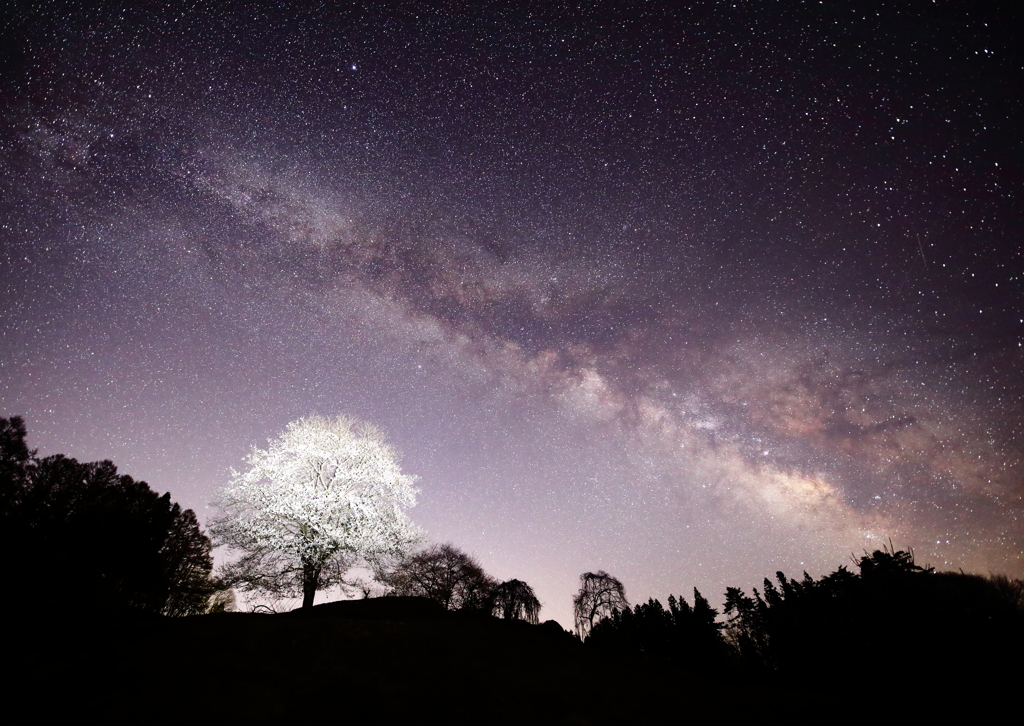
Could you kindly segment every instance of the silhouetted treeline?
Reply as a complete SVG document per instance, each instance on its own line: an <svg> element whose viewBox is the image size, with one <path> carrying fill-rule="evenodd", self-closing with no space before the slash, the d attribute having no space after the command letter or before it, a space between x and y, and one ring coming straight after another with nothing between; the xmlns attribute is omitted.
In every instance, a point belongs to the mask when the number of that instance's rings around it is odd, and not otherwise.
<svg viewBox="0 0 1024 726"><path fill-rule="evenodd" d="M657 600L651 599L632 608L626 607L595 623L586 642L588 647L638 653L651 659L706 672L720 672L727 666L729 658L727 645L721 634L721 625L715 621L718 613L695 587L693 607L682 597L669 596L667 609Z"/></svg>
<svg viewBox="0 0 1024 726"><path fill-rule="evenodd" d="M867 689L884 687L870 682L896 679L891 687L927 686L942 682L961 684L1007 684L1024 674L1019 657L1024 641L1024 581L949 572L939 573L915 563L913 553L887 548L859 557L856 573L843 567L817 580L805 573L799 581L779 572L749 596L738 588L727 588L723 623L716 622L717 613L695 589L694 607L670 595L667 609L657 599L620 610L596 623L586 641L589 648L612 648L663 663L682 666L706 675L733 675L784 680L809 685L861 684Z"/></svg>
<svg viewBox="0 0 1024 726"><path fill-rule="evenodd" d="M934 683L940 680L997 682L1021 670L1018 654L1024 638L1024 583L999 576L987 577L951 572L939 573L916 564L912 553L885 548L857 560L858 574L842 567L816 581L805 573L799 582L777 571L775 582L765 578L762 592L755 588L751 597L736 587L726 590L727 634L747 670L773 673L810 682L839 678L861 679L870 674L894 673L902 682Z"/></svg>
<svg viewBox="0 0 1024 726"><path fill-rule="evenodd" d="M129 610L182 616L207 611L218 585L211 579L211 541L201 532L194 513L171 501L169 494L159 495L144 482L119 473L112 462L81 463L60 454L40 459L26 447L26 429L22 418L0 419L0 541L7 565L7 609L21 599L30 610L57 609L88 612Z"/></svg>

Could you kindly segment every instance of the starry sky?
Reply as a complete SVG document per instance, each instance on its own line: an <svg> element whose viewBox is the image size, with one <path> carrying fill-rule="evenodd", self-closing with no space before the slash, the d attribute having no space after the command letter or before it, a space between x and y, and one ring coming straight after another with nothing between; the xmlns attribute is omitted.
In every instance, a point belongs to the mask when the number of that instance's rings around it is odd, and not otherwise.
<svg viewBox="0 0 1024 726"><path fill-rule="evenodd" d="M0 416L24 415L32 447L85 460L107 459L208 519L214 495L248 452L303 415L348 413L382 426L421 490L412 518L433 541L455 543L501 580L516 577L534 585L547 617L569 624L580 572L603 569L621 578L632 601L700 590L717 606L727 585L748 588L776 570L820 576L883 542L914 548L919 564L1024 577L1024 304L1021 11L1009 2L597 2L205 3L6 3L0 27Z"/></svg>

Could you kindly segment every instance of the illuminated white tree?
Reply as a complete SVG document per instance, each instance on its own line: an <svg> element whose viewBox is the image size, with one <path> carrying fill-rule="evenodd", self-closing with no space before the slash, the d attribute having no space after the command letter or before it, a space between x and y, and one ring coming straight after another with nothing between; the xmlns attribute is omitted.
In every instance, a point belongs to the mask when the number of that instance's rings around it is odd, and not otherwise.
<svg viewBox="0 0 1024 726"><path fill-rule="evenodd" d="M312 606L317 591L342 582L346 573L355 566L375 567L391 558L402 557L419 538L419 533L403 511L415 504L414 477L402 474L395 450L384 441L383 434L373 426L344 416L332 419L314 416L296 420L264 450L255 448L246 460L249 467L245 472L232 471L232 479L219 498L220 515L209 526L215 541L230 548L237 557L224 568L224 579L240 589L282 595L302 595L304 609Z"/></svg>

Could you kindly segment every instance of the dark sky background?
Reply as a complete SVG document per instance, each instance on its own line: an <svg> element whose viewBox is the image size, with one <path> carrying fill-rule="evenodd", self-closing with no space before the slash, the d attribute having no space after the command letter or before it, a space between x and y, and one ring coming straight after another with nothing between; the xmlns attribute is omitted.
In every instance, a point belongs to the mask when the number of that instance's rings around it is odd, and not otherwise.
<svg viewBox="0 0 1024 726"><path fill-rule="evenodd" d="M776 570L819 576L888 540L937 568L1024 575L1022 145L1022 16L1015 3L835 2L315 3L134 3L118 6L12 2L3 8L0 156L0 415L23 415L39 453L109 460L208 518L208 503L248 452L303 415L349 413L383 426L422 490L412 517L431 538L469 550L496 577L528 580L551 616L568 625L579 573L601 568L622 579L633 601L701 589L717 606L727 585L748 588Z"/></svg>

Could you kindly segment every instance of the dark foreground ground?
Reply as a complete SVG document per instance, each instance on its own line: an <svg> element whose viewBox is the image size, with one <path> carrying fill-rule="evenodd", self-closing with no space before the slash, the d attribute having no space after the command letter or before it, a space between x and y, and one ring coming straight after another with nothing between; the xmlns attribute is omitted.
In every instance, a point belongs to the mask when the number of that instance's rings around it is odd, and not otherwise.
<svg viewBox="0 0 1024 726"><path fill-rule="evenodd" d="M734 723L764 719L789 707L809 715L837 705L823 693L764 687L727 680L702 680L691 672L602 657L587 650L554 624L536 626L487 618L460 617L436 610L428 603L394 599L320 605L310 614L226 614L177 619L151 618L48 618L9 629L6 652L17 673L6 681L8 714L23 710L33 721L153 724L172 723L377 723L606 724L707 722Z"/></svg>

